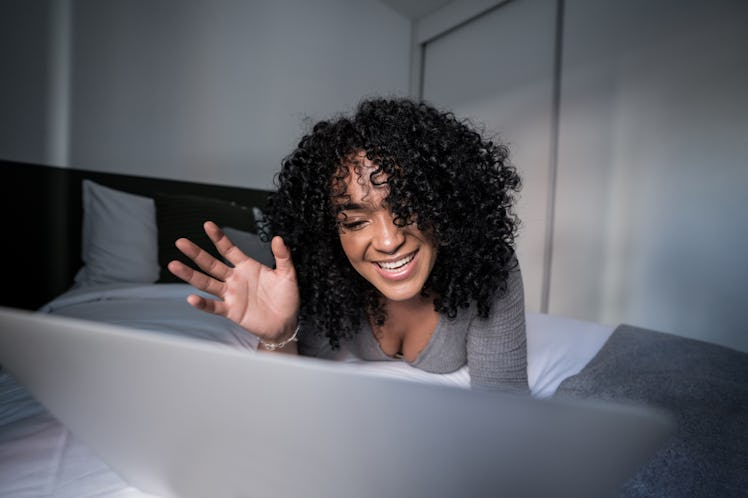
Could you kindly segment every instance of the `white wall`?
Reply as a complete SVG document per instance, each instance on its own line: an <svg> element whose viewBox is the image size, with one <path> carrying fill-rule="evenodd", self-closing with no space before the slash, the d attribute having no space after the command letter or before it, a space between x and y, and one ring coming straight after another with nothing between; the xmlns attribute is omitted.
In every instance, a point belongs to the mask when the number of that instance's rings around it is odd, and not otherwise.
<svg viewBox="0 0 748 498"><path fill-rule="evenodd" d="M748 296L744 286L748 278L748 116L748 3L733 1L633 1L567 0L565 25L557 201L550 311L613 323L623 321L718 342L748 351L748 334L744 333Z"/></svg>
<svg viewBox="0 0 748 498"><path fill-rule="evenodd" d="M301 134L304 117L320 118L352 106L359 98L371 93L406 93L408 89L410 22L375 0L296 0L247 2L235 0L141 1L123 0L117 1L79 0L75 2L73 58L74 64L70 163L79 167L268 188L283 156L291 151Z"/></svg>
<svg viewBox="0 0 748 498"><path fill-rule="evenodd" d="M71 12L49 12L52 27L70 25L69 72L70 83L68 111L47 116L53 137L68 137L67 147L56 147L68 157L57 157L61 166L263 188L270 187L281 160L295 145L305 128L304 118L316 120L350 108L362 97L372 94L408 94L411 22L376 0L263 0L250 2L237 0L107 0L64 0ZM44 154L25 155L20 151L9 158L37 162ZM51 102L51 110L65 110L64 102ZM50 57L54 60L67 55L57 53ZM64 100L64 91L52 96Z"/></svg>

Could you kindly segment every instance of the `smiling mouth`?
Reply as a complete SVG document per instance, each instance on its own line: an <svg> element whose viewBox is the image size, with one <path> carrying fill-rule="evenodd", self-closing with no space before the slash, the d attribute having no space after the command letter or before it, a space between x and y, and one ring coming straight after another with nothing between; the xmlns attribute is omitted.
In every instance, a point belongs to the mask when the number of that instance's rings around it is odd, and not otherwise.
<svg viewBox="0 0 748 498"><path fill-rule="evenodd" d="M388 271L396 271L401 269L411 262L415 257L418 251L416 251L394 261L384 262L376 262L375 264L379 266L382 269Z"/></svg>

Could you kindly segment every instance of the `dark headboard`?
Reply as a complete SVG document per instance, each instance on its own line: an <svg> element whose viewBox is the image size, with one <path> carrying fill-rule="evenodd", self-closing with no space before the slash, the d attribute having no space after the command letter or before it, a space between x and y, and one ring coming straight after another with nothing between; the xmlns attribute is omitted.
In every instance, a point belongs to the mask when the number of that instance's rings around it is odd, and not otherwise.
<svg viewBox="0 0 748 498"><path fill-rule="evenodd" d="M219 198L245 205L263 207L268 191L255 189L119 174L97 172L0 160L3 225L3 241L0 255L2 259L0 305L35 310L71 286L76 272L81 267L82 193L81 183L84 178L112 188L151 197L158 193L177 194L188 194Z"/></svg>

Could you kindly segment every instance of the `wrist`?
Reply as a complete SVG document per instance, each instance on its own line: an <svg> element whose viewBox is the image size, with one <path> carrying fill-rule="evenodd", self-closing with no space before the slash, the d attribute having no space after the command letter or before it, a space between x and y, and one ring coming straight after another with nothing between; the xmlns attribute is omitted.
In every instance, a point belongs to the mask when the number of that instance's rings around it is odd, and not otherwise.
<svg viewBox="0 0 748 498"><path fill-rule="evenodd" d="M295 328L289 333L282 335L286 338L277 339L274 341L268 341L261 338L260 337L259 341L262 347L266 350L271 351L275 351L281 349L294 342L298 342L298 335L300 328L300 324L297 324Z"/></svg>

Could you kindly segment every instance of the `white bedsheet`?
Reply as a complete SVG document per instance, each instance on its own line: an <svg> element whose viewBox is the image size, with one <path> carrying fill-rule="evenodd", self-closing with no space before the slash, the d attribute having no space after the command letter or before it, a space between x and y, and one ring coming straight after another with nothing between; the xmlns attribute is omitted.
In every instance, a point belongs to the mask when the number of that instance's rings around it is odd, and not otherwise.
<svg viewBox="0 0 748 498"><path fill-rule="evenodd" d="M0 371L0 497L64 497L75 498L98 497L146 497L150 496L128 485L52 417L6 372ZM72 317L105 322L163 333L190 336L252 351L257 347L257 339L226 319L198 311L187 304L184 298L195 290L185 284L111 285L71 290L44 306L40 311ZM579 372L598 351L613 331L614 327L557 316L527 313L528 355L528 379L533 397L550 397L564 379ZM446 376L421 371L401 362L367 362L348 357L345 361L373 374L410 379L414 381L450 384L465 387L469 386L469 374L467 366Z"/></svg>

